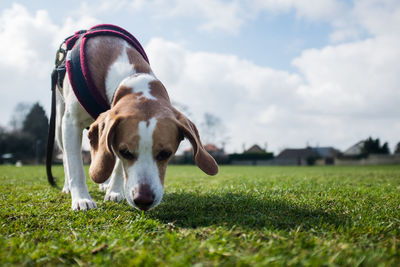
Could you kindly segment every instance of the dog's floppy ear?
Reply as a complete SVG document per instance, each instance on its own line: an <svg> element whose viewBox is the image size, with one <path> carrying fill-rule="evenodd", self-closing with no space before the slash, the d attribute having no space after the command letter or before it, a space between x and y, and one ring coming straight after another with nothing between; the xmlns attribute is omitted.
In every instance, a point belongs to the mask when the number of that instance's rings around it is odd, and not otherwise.
<svg viewBox="0 0 400 267"><path fill-rule="evenodd" d="M112 149L112 142L114 138L114 131L117 125L119 120L110 118L109 111L101 114L94 123L92 123L88 132L88 137L90 141L91 153L91 163L89 171L89 174L92 180L96 183L102 183L106 181L110 176L113 170L115 163L115 156Z"/></svg>
<svg viewBox="0 0 400 267"><path fill-rule="evenodd" d="M182 132L184 136L189 140L193 148L194 160L197 166L208 175L216 175L218 172L218 166L215 160L204 148L201 142L199 134L197 128L194 123L189 120L186 116L176 110L174 110L175 115L178 122L178 127Z"/></svg>

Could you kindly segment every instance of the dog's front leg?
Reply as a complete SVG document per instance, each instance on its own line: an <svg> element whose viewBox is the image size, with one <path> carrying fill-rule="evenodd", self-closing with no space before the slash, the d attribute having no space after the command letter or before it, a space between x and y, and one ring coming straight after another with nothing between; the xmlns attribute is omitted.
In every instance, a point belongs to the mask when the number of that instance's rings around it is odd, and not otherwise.
<svg viewBox="0 0 400 267"><path fill-rule="evenodd" d="M105 196L104 201L111 201L118 202L124 199L123 190L123 185L124 181L122 164L120 160L118 159L117 158L116 163L113 172L111 176L107 191Z"/></svg>
<svg viewBox="0 0 400 267"><path fill-rule="evenodd" d="M66 156L62 138L62 120L64 115L65 109L65 104L62 98L62 96L59 90L61 89L57 89L56 94L56 120L55 137L59 147L61 149L63 156L64 159L66 159ZM70 193L70 183L68 175L66 160L63 160L65 179L64 185L62 191L63 193L68 194Z"/></svg>
<svg viewBox="0 0 400 267"><path fill-rule="evenodd" d="M64 153L67 167L67 171L70 185L70 189L72 201L72 210L87 210L96 208L96 205L90 196L86 184L86 180L84 172L81 152L82 136L82 128L67 109L62 120L62 137L64 149Z"/></svg>

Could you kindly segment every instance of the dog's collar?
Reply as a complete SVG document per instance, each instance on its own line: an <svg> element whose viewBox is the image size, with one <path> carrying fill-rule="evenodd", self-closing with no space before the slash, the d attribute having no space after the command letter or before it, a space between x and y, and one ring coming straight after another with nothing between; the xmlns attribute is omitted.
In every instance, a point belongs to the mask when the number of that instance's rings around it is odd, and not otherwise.
<svg viewBox="0 0 400 267"><path fill-rule="evenodd" d="M101 24L93 27L88 30L82 30L67 38L60 47L56 56L56 69L63 71L63 64L65 64L64 71L65 76L65 69L68 74L69 80L73 90L78 100L85 110L95 119L97 118L99 114L109 109L113 99L112 99L110 104L108 100L101 95L92 78L88 67L86 55L86 43L89 38L102 35L118 37L126 41L138 51L146 62L149 63L148 58L143 48L134 36L125 30L117 26L109 24Z"/></svg>

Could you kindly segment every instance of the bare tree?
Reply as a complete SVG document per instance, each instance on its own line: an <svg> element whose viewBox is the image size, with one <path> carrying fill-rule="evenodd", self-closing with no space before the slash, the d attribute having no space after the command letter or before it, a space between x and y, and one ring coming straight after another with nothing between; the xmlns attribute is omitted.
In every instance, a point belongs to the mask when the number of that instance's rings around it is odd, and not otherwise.
<svg viewBox="0 0 400 267"><path fill-rule="evenodd" d="M174 101L172 101L172 105L178 110L184 114L185 116L190 117L191 117L191 113L188 106L178 102Z"/></svg>
<svg viewBox="0 0 400 267"><path fill-rule="evenodd" d="M227 135L226 128L220 118L210 113L205 113L203 117L203 120L200 125L200 130L202 139L205 144L210 143L220 145L223 147L228 143L229 139Z"/></svg>
<svg viewBox="0 0 400 267"><path fill-rule="evenodd" d="M32 103L22 102L20 102L15 106L12 114L13 114L10 120L9 124L14 131L22 129L24 121L26 117L30 111L32 107Z"/></svg>

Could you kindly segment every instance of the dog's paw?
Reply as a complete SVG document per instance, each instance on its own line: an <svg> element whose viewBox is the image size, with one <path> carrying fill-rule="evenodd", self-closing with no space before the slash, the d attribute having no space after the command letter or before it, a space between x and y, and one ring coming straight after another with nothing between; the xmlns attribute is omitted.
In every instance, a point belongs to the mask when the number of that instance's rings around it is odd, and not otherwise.
<svg viewBox="0 0 400 267"><path fill-rule="evenodd" d="M123 193L121 192L107 192L105 196L104 201L108 201L119 202L123 200L124 198Z"/></svg>
<svg viewBox="0 0 400 267"><path fill-rule="evenodd" d="M67 194L71 193L70 192L70 190L69 186L64 185L63 190L62 188L62 193Z"/></svg>
<svg viewBox="0 0 400 267"><path fill-rule="evenodd" d="M92 209L97 208L97 206L95 202L93 200L85 198L81 198L83 199L77 199L72 201L72 210L76 211L79 210L88 210Z"/></svg>
<svg viewBox="0 0 400 267"><path fill-rule="evenodd" d="M109 184L107 183L102 183L104 184L99 184L99 190L102 191L107 191L107 190L109 186Z"/></svg>

